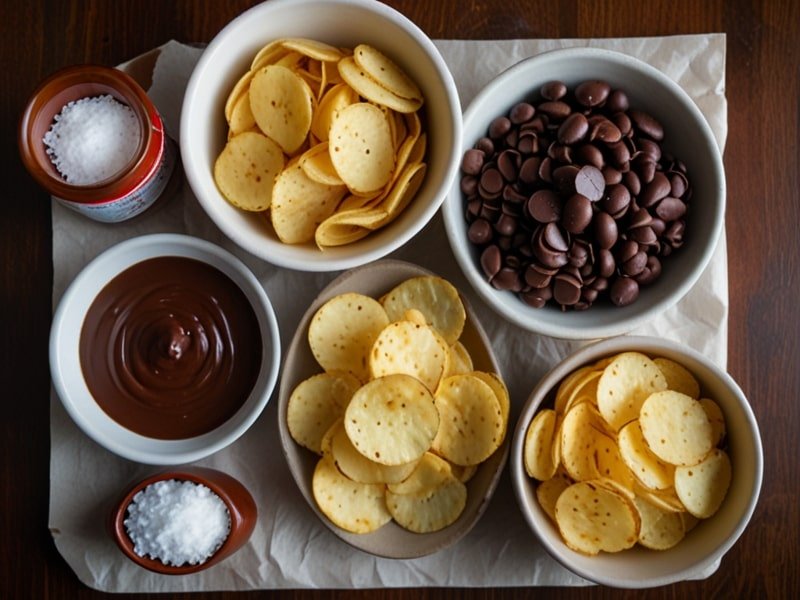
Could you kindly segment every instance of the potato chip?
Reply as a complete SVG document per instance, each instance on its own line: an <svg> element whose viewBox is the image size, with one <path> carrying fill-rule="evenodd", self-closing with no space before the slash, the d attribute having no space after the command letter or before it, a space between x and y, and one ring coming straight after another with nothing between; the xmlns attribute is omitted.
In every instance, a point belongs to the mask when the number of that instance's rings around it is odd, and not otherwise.
<svg viewBox="0 0 800 600"><path fill-rule="evenodd" d="M419 380L405 374L395 374L372 380L361 387L355 394L345 412L345 425L348 436L357 450L370 459L388 465L399 465L417 460L429 449L439 427L439 414L432 395Z"/></svg>
<svg viewBox="0 0 800 600"><path fill-rule="evenodd" d="M399 373L407 374L421 381L431 392L435 391L444 372L449 354L448 348L437 334L429 326L416 324L409 321L401 320L389 324L380 334L374 343L369 358L369 365L371 376L376 378Z"/></svg>
<svg viewBox="0 0 800 600"><path fill-rule="evenodd" d="M332 441L334 433L336 432L339 424L343 423L343 415L344 411L342 411L342 416L333 423L323 435L320 444L320 455L332 458Z"/></svg>
<svg viewBox="0 0 800 600"><path fill-rule="evenodd" d="M601 476L612 480L629 490L633 490L634 480L634 476L622 457L617 442L609 437L604 435L598 435L595 439L595 459L598 471Z"/></svg>
<svg viewBox="0 0 800 600"><path fill-rule="evenodd" d="M537 414L531 422L527 430L524 445L523 461L528 475L540 481L544 481L551 478L555 474L557 466L553 462L551 450L554 439L557 415L554 410L544 409Z"/></svg>
<svg viewBox="0 0 800 600"><path fill-rule="evenodd" d="M478 465L470 465L466 466L450 464L453 476L461 482L466 483L471 480L473 476L477 473Z"/></svg>
<svg viewBox="0 0 800 600"><path fill-rule="evenodd" d="M233 205L246 211L263 211L269 208L272 200L276 176L284 166L284 156L279 147L270 139L263 135L253 132L243 132L229 140L214 164L214 179L222 195Z"/></svg>
<svg viewBox="0 0 800 600"><path fill-rule="evenodd" d="M616 356L604 370L598 383L598 406L600 413L609 425L616 430L621 429L623 425L639 417L639 411L646 398L654 392L666 389L666 381L660 370L650 358L638 352L626 352Z"/></svg>
<svg viewBox="0 0 800 600"><path fill-rule="evenodd" d="M499 404L504 425L504 431L508 423L510 412L510 399L508 391L502 379L495 373L490 373L479 371L469 371L473 376L477 377L489 385L495 393L497 399Z"/></svg>
<svg viewBox="0 0 800 600"><path fill-rule="evenodd" d="M727 493L731 480L731 465L728 455L722 450L714 449L701 463L690 466L677 467L675 471L675 492L689 513L698 518L708 518L715 514L721 505Z"/></svg>
<svg viewBox="0 0 800 600"><path fill-rule="evenodd" d="M311 39L301 38L288 38L281 41L282 46L319 61L336 62L344 56L342 52L337 48L326 43Z"/></svg>
<svg viewBox="0 0 800 600"><path fill-rule="evenodd" d="M562 470L558 470L554 476L540 483L536 488L536 494L539 504L551 520L555 523L555 507L559 497L573 482L569 477L566 472Z"/></svg>
<svg viewBox="0 0 800 600"><path fill-rule="evenodd" d="M309 132L312 118L313 95L307 83L289 68L278 65L268 65L255 73L250 84L249 94L252 112L259 127L265 134L272 139L288 154L292 154L301 147Z"/></svg>
<svg viewBox="0 0 800 600"><path fill-rule="evenodd" d="M401 214L416 195L424 180L427 169L426 164L422 164L407 165L402 171L391 189L379 206L387 212L387 215L380 224L381 227L390 223Z"/></svg>
<svg viewBox="0 0 800 600"><path fill-rule="evenodd" d="M640 519L638 513L632 503L620 494L590 482L578 482L566 489L558 498L555 509L556 523L567 545L574 550L589 555L597 555L600 551L615 552L632 547L638 539L640 528Z"/></svg>
<svg viewBox="0 0 800 600"><path fill-rule="evenodd" d="M337 427L332 434L330 451L331 457L341 473L354 481L365 483L394 483L403 481L410 476L417 466L416 461L406 464L391 466L381 464L370 460L357 451L347 435L343 422L340 420Z"/></svg>
<svg viewBox="0 0 800 600"><path fill-rule="evenodd" d="M652 360L658 366L667 382L667 389L683 393L697 400L700 394L700 388L699 384L692 374L684 367L676 362L666 358L658 357Z"/></svg>
<svg viewBox="0 0 800 600"><path fill-rule="evenodd" d="M619 432L618 441L620 454L624 462L635 476L648 488L655 490L662 490L672 486L674 474L674 466L663 461L651 451L642 433L639 420L636 420L623 427Z"/></svg>
<svg viewBox="0 0 800 600"><path fill-rule="evenodd" d="M328 142L326 141L317 144L308 149L300 158L300 165L307 177L315 182L333 186L340 186L344 184L334 168L328 150Z"/></svg>
<svg viewBox="0 0 800 600"><path fill-rule="evenodd" d="M356 64L383 87L400 97L422 102L423 96L417 85L407 76L405 72L381 52L366 44L360 44L354 48L353 57Z"/></svg>
<svg viewBox="0 0 800 600"><path fill-rule="evenodd" d="M317 229L315 233L315 241L318 247L323 250L327 248L348 244L363 238L371 233L372 229L357 225L345 223L328 222L326 219Z"/></svg>
<svg viewBox="0 0 800 600"><path fill-rule="evenodd" d="M418 163L423 161L425 157L427 149L427 136L425 133L421 133L415 140L413 145L408 152L407 163L412 164Z"/></svg>
<svg viewBox="0 0 800 600"><path fill-rule="evenodd" d="M634 503L642 520L638 540L644 547L656 550L666 550L678 544L683 538L685 534L683 522L679 513L669 512L662 510L639 497L634 497Z"/></svg>
<svg viewBox="0 0 800 600"><path fill-rule="evenodd" d="M394 494L399 495L416 494L432 490L440 485L453 476L451 467L448 462L432 453L426 452L417 463L412 473L404 481L387 484L387 489Z"/></svg>
<svg viewBox="0 0 800 600"><path fill-rule="evenodd" d="M696 517L687 512L679 513L683 523L685 532L687 533L693 529L698 524L700 520Z"/></svg>
<svg viewBox="0 0 800 600"><path fill-rule="evenodd" d="M566 405L575 387L582 379L586 375L596 370L589 366L585 366L577 369L568 375L562 380L557 389L554 405L554 408L558 414L562 415L566 413Z"/></svg>
<svg viewBox="0 0 800 600"><path fill-rule="evenodd" d="M486 383L471 375L456 375L443 380L435 396L435 404L441 419L440 425L432 446L435 452L454 464L465 466L483 462L499 447L503 439L503 423L502 414L495 393Z"/></svg>
<svg viewBox="0 0 800 600"><path fill-rule="evenodd" d="M329 300L316 312L311 321L308 335L310 348L320 366L327 371L346 371L365 383L369 378L368 362L370 349L380 333L388 324L389 320L382 306L375 299L356 293L349 293L339 295Z"/></svg>
<svg viewBox="0 0 800 600"><path fill-rule="evenodd" d="M351 56L338 61L338 70L343 80L361 96L376 104L385 106L401 113L413 113L420 109L423 103L421 100L404 98L385 88L358 66Z"/></svg>
<svg viewBox="0 0 800 600"><path fill-rule="evenodd" d="M584 481L594 479L600 476L594 454L596 439L599 435L603 435L602 420L598 412L590 404L579 404L572 408L564 417L561 427L561 462L572 479L576 481Z"/></svg>
<svg viewBox="0 0 800 600"><path fill-rule="evenodd" d="M257 126L250 106L249 92L245 91L236 102L233 107L229 121L229 135L231 137L252 129Z"/></svg>
<svg viewBox="0 0 800 600"><path fill-rule="evenodd" d="M288 244L303 243L314 239L317 226L333 213L346 191L345 186L331 186L314 181L307 176L298 162L286 167L276 178L272 192L271 211L270 215L273 228L281 241Z"/></svg>
<svg viewBox="0 0 800 600"><path fill-rule="evenodd" d="M451 367L449 375L455 375L468 373L473 371L474 367L472 359L469 353L460 341L457 341L450 346L450 361Z"/></svg>
<svg viewBox="0 0 800 600"><path fill-rule="evenodd" d="M292 437L297 443L321 455L321 440L331 425L343 416L345 409L351 398L360 385L359 381L347 373L321 373L304 380L293 390L287 405L287 426Z"/></svg>
<svg viewBox="0 0 800 600"><path fill-rule="evenodd" d="M660 490L653 490L643 486L638 480L634 482L633 489L636 495L644 499L654 506L664 511L668 512L681 513L686 511L686 509L678 497L673 487Z"/></svg>
<svg viewBox="0 0 800 600"><path fill-rule="evenodd" d="M425 317L428 323L434 327L442 336L448 344L452 345L458 340L463 330L466 318L465 309L457 290L453 285L441 277L433 276L422 276L408 279L394 288L382 298L382 303L390 319L395 320L401 318L405 311L413 308L419 310Z"/></svg>
<svg viewBox="0 0 800 600"><path fill-rule="evenodd" d="M329 153L333 164L338 174L353 193L370 193L383 187L389 180L395 167L395 157L391 132L385 113L372 104L360 102L347 106L339 111L329 130Z"/></svg>
<svg viewBox="0 0 800 600"><path fill-rule="evenodd" d="M281 58L291 52L291 50L282 46L284 39L278 39L264 45L254 57L251 63L251 72L255 72L267 65L275 64Z"/></svg>
<svg viewBox="0 0 800 600"><path fill-rule="evenodd" d="M713 447L713 437L711 424L701 404L690 396L669 390L651 394L641 407L640 425L644 438L653 453L663 460L674 465L691 465L699 463Z"/></svg>
<svg viewBox="0 0 800 600"><path fill-rule="evenodd" d="M237 82L227 98L224 110L225 117L227 122L230 123L232 113L236 102L248 91L253 75L253 71L247 71Z"/></svg>
<svg viewBox="0 0 800 600"><path fill-rule="evenodd" d="M712 445L716 446L720 444L726 435L726 428L724 416L719 406L713 400L706 398L701 398L699 401L707 416L711 425L712 431Z"/></svg>
<svg viewBox="0 0 800 600"><path fill-rule="evenodd" d="M576 404L582 402L589 402L592 406L597 407L597 392L599 381L602 371L594 370L587 373L577 381L566 401L564 408L564 412L568 411Z"/></svg>
<svg viewBox="0 0 800 600"><path fill-rule="evenodd" d="M466 486L451 475L446 481L430 491L411 494L395 494L387 490L386 495L386 504L389 512L396 522L404 528L417 533L429 533L443 529L456 521L466 507L467 491Z"/></svg>
<svg viewBox="0 0 800 600"><path fill-rule="evenodd" d="M367 533L377 530L391 520L392 516L386 508L384 484L367 484L354 482L340 473L330 458L324 457L317 463L312 480L312 492L319 508L335 525L353 533Z"/></svg>
<svg viewBox="0 0 800 600"><path fill-rule="evenodd" d="M346 84L338 84L331 88L323 95L313 116L310 130L312 134L321 141L327 141L329 138L329 132L333 122L340 112L349 105L357 103L359 100L358 94Z"/></svg>
<svg viewBox="0 0 800 600"><path fill-rule="evenodd" d="M627 487L615 480L610 478L602 476L592 481L598 485L615 492L626 498L632 502L636 495L632 488Z"/></svg>

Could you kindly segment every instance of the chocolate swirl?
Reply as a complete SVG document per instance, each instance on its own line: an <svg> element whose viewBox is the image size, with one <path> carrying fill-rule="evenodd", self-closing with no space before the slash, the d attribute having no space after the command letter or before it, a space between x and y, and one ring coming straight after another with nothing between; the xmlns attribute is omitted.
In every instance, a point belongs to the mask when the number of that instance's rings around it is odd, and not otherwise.
<svg viewBox="0 0 800 600"><path fill-rule="evenodd" d="M238 410L248 397L258 375L262 351L257 319L244 294L228 277L205 263L181 257L160 257L134 265L113 279L97 296L87 313L81 333L80 348L81 365L88 387L101 408L122 425L140 434L161 439L180 439L200 435L222 424Z"/></svg>

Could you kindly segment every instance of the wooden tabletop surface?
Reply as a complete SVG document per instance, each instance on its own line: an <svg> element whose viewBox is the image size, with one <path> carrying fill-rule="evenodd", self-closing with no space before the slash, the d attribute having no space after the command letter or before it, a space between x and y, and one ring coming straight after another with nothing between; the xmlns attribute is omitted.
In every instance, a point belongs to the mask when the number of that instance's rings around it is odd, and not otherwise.
<svg viewBox="0 0 800 600"><path fill-rule="evenodd" d="M759 504L747 530L710 579L635 593L656 598L787 598L800 596L800 477L797 472L800 454L800 346L800 254L798 250L800 133L798 99L800 70L800 3L790 0L679 0L643 2L639 0L390 0L390 4L411 18L432 38L478 39L647 36L716 32L727 33L726 86L729 132L724 158L728 189L727 227L730 299L729 370L749 398L761 428L765 455L764 481ZM206 43L231 19L254 3L246 0L95 0L0 2L0 96L2 121L2 173L8 184L0 205L0 363L3 415L0 421L0 598L91 598L101 596L81 584L57 552L47 529L49 484L49 377L47 347L51 315L52 261L50 200L21 166L16 144L17 122L24 104L39 81L60 67L80 63L118 64L170 40ZM440 597L511 598L544 594L565 598L635 596L631 593L595 587L586 589L401 590L289 592L265 593L275 597L349 597L392 599ZM256 592L236 595L247 599L261 595ZM217 593L206 597L235 596Z"/></svg>

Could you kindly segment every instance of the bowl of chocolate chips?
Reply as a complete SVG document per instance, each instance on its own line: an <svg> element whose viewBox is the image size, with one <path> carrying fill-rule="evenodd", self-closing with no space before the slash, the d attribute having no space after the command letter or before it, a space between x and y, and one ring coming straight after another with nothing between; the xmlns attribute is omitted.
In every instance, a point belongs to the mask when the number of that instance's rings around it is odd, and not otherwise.
<svg viewBox="0 0 800 600"><path fill-rule="evenodd" d="M496 77L473 100L464 114L461 173L452 186L443 210L448 238L462 270L479 295L504 318L530 331L565 339L592 339L624 334L658 315L679 301L698 280L714 252L724 224L726 184L721 154L708 122L688 94L664 73L631 56L596 48L574 48L550 52L521 61Z"/></svg>

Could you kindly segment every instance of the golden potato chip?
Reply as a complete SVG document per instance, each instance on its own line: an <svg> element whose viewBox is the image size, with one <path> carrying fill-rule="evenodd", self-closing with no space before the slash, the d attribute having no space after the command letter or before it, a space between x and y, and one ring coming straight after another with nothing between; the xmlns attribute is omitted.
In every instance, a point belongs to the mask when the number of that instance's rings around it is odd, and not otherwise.
<svg viewBox="0 0 800 600"><path fill-rule="evenodd" d="M409 309L419 310L425 317L428 323L438 331L448 344L452 345L458 340L463 330L466 319L466 311L456 288L445 279L435 276L422 276L408 279L401 283L386 294L382 301L384 307L391 320L397 320Z"/></svg>
<svg viewBox="0 0 800 600"><path fill-rule="evenodd" d="M536 488L536 494L539 504L551 520L555 523L555 507L558 499L562 492L574 483L563 470L558 470L554 476L540 483Z"/></svg>
<svg viewBox="0 0 800 600"><path fill-rule="evenodd" d="M701 404L690 396L671 390L666 390L649 395L641 408L640 424L644 438L654 454L663 460L674 465L690 465L699 463L713 447L713 437L711 424Z"/></svg>
<svg viewBox="0 0 800 600"><path fill-rule="evenodd" d="M397 523L406 529L418 533L429 533L443 529L456 521L466 507L467 491L466 486L451 475L446 481L430 491L410 494L395 494L387 490L386 495L386 505L389 512Z"/></svg>
<svg viewBox="0 0 800 600"><path fill-rule="evenodd" d="M553 462L551 450L554 437L557 417L555 411L550 409L544 409L539 412L531 422L527 430L524 445L523 460L527 474L541 482L551 478L555 474L557 466Z"/></svg>
<svg viewBox="0 0 800 600"><path fill-rule="evenodd" d="M356 241L365 237L371 233L372 229L361 226L344 223L328 222L326 219L317 229L315 233L315 241L318 247L323 250L329 247L333 247L348 244Z"/></svg>
<svg viewBox="0 0 800 600"><path fill-rule="evenodd" d="M473 371L474 367L472 359L469 353L460 341L457 341L450 346L450 362L451 368L448 375L455 375L468 373Z"/></svg>
<svg viewBox="0 0 800 600"><path fill-rule="evenodd" d="M330 86L336 85L343 82L339 73L337 63L326 61L321 63L323 82Z"/></svg>
<svg viewBox="0 0 800 600"><path fill-rule="evenodd" d="M421 91L402 69L378 50L366 44L360 44L354 48L353 57L356 64L378 83L398 96L405 98L422 102L423 98Z"/></svg>
<svg viewBox="0 0 800 600"><path fill-rule="evenodd" d="M623 425L639 417L639 411L646 398L652 393L666 389L666 381L660 370L650 358L638 352L626 352L616 356L604 370L598 383L598 408L605 421L615 430L621 429Z"/></svg>
<svg viewBox="0 0 800 600"><path fill-rule="evenodd" d="M660 490L653 490L643 486L638 480L634 482L634 491L636 495L644 499L654 506L659 508L664 511L678 513L685 512L686 510L676 493L673 487Z"/></svg>
<svg viewBox="0 0 800 600"><path fill-rule="evenodd" d="M225 117L227 122L230 123L232 113L236 102L248 91L253 75L253 71L247 71L237 82L227 98L224 110Z"/></svg>
<svg viewBox="0 0 800 600"><path fill-rule="evenodd" d="M432 445L433 450L438 454L454 464L466 466L480 463L489 457L500 445L503 439L503 425L502 414L494 391L486 383L469 374L453 376L443 380L435 395L435 404L441 419L439 428Z"/></svg>
<svg viewBox="0 0 800 600"><path fill-rule="evenodd" d="M386 211L387 215L379 225L381 227L386 225L393 221L408 205L415 197L424 180L427 169L426 164L422 164L407 165L401 172L397 180L379 207Z"/></svg>
<svg viewBox="0 0 800 600"><path fill-rule="evenodd" d="M300 165L307 177L315 182L333 186L340 186L345 185L338 175L332 164L328 150L328 142L326 141L314 145L305 152L300 158Z"/></svg>
<svg viewBox="0 0 800 600"><path fill-rule="evenodd" d="M724 416L719 406L713 400L706 398L701 398L699 401L707 416L711 425L712 431L712 444L715 446L719 445L726 435L726 426Z"/></svg>
<svg viewBox="0 0 800 600"><path fill-rule="evenodd" d="M323 435L320 444L320 455L332 458L332 442L333 436L340 424L343 423L343 417L344 409L342 412L342 416L337 419L327 430Z"/></svg>
<svg viewBox="0 0 800 600"><path fill-rule="evenodd" d="M444 372L449 353L447 347L430 327L402 320L389 324L380 334L373 344L369 359L370 375L375 378L401 373L414 377L423 383L431 392L435 391Z"/></svg>
<svg viewBox="0 0 800 600"><path fill-rule="evenodd" d="M640 497L635 497L634 502L641 519L641 527L638 539L639 543L648 548L656 550L665 550L674 546L682 540L685 534L683 522L679 513L665 511L651 504Z"/></svg>
<svg viewBox="0 0 800 600"><path fill-rule="evenodd" d="M270 208L276 176L284 166L284 156L279 147L270 139L263 135L253 132L243 132L229 140L215 162L214 171L214 179L222 195L233 205L246 211L263 211Z"/></svg>
<svg viewBox="0 0 800 600"><path fill-rule="evenodd" d="M598 435L595 439L595 458L598 472L603 477L608 478L616 482L628 490L632 490L634 485L634 476L622 457L617 442L606 435Z"/></svg>
<svg viewBox="0 0 800 600"><path fill-rule="evenodd" d="M406 160L408 164L415 164L423 161L425 157L427 149L427 136L425 133L421 133L415 140L413 145L409 151Z"/></svg>
<svg viewBox="0 0 800 600"><path fill-rule="evenodd" d="M359 100L358 94L346 84L339 84L334 86L324 93L312 118L311 129L311 133L321 141L327 141L329 138L329 133L332 123L340 112L349 105L357 103Z"/></svg>
<svg viewBox="0 0 800 600"><path fill-rule="evenodd" d="M345 186L331 186L314 181L307 176L298 161L284 169L276 178L272 192L271 213L271 222L276 234L282 242L289 244L303 243L314 239L317 226L333 213L346 192Z"/></svg>
<svg viewBox="0 0 800 600"><path fill-rule="evenodd" d="M422 100L404 98L385 88L358 66L352 57L346 57L338 62L338 70L343 80L361 96L376 104L385 106L401 113L412 113L418 110L423 104Z"/></svg>
<svg viewBox="0 0 800 600"><path fill-rule="evenodd" d="M335 525L353 533L367 533L377 530L391 520L392 516L387 509L385 499L385 489L383 484L367 484L354 482L340 473L329 457L323 457L318 462L312 478L312 492L319 508Z"/></svg>
<svg viewBox="0 0 800 600"><path fill-rule="evenodd" d="M635 420L622 428L618 436L618 444L621 457L633 474L647 487L654 490L662 490L672 486L674 474L674 466L663 461L651 451L642 433L639 420Z"/></svg>
<svg viewBox="0 0 800 600"><path fill-rule="evenodd" d="M407 464L390 466L377 463L367 458L357 451L347 435L343 422L340 420L331 437L330 455L340 472L354 481L365 483L393 483L402 481L409 477L415 469L417 464L415 461Z"/></svg>
<svg viewBox="0 0 800 600"><path fill-rule="evenodd" d="M585 366L577 369L568 375L562 380L557 389L554 405L554 409L558 414L562 415L566 413L566 405L576 385L581 382L584 376L595 371L592 366Z"/></svg>
<svg viewBox="0 0 800 600"><path fill-rule="evenodd" d="M628 487L613 479L602 476L592 481L595 483L619 494L631 501L633 501L636 495L633 489Z"/></svg>
<svg viewBox="0 0 800 600"><path fill-rule="evenodd" d="M632 547L638 539L640 528L640 519L635 507L632 503L620 494L591 482L578 482L566 489L557 499L555 511L556 522L566 544L574 550L589 555L597 555L600 551L615 552Z"/></svg>
<svg viewBox="0 0 800 600"><path fill-rule="evenodd" d="M401 320L409 321L417 325L424 326L428 325L424 315L420 311L416 309L410 309L405 311Z"/></svg>
<svg viewBox="0 0 800 600"><path fill-rule="evenodd" d="M684 527L685 532L687 533L693 529L699 523L699 519L687 512L683 512L678 514L680 514Z"/></svg>
<svg viewBox="0 0 800 600"><path fill-rule="evenodd" d="M316 312L311 321L308 334L309 344L315 359L325 371L346 371L365 383L369 378L368 362L370 349L380 333L388 324L389 320L383 307L375 300L367 296L355 293L345 293L337 296L329 300Z"/></svg>
<svg viewBox="0 0 800 600"><path fill-rule="evenodd" d="M278 66L284 67L296 73L296 75L301 63L304 59L304 56L300 53L291 50L279 58L272 64Z"/></svg>
<svg viewBox="0 0 800 600"><path fill-rule="evenodd" d="M667 389L683 393L697 400L700 394L700 388L699 384L692 374L684 367L676 362L666 358L658 357L652 360L660 369L667 383Z"/></svg>
<svg viewBox="0 0 800 600"><path fill-rule="evenodd" d="M320 61L335 62L344 57L343 53L337 48L326 43L311 39L301 38L288 38L281 41L282 46L297 52L303 55Z"/></svg>
<svg viewBox="0 0 800 600"><path fill-rule="evenodd" d="M408 375L394 374L369 381L355 393L345 412L345 426L348 436L357 450L370 459L388 465L399 465L417 460L429 449L439 427L439 414L432 395L420 381Z"/></svg>
<svg viewBox="0 0 800 600"><path fill-rule="evenodd" d="M603 435L602 420L598 412L590 405L585 403L576 405L565 415L561 427L561 462L572 479L576 481L583 481L595 479L600 476L594 454L596 439L599 435Z"/></svg>
<svg viewBox="0 0 800 600"><path fill-rule="evenodd" d="M359 102L339 110L329 130L329 152L333 164L338 174L353 193L370 193L381 188L389 181L395 166L395 158L391 131L385 114L377 107L369 103Z"/></svg>
<svg viewBox="0 0 800 600"><path fill-rule="evenodd" d="M510 399L508 391L504 382L497 373L490 373L479 371L470 371L473 376L477 377L489 385L495 393L497 399L499 404L504 425L504 431L508 423L510 412Z"/></svg>
<svg viewBox="0 0 800 600"><path fill-rule="evenodd" d="M232 137L246 131L253 129L257 125L250 106L249 91L246 90L234 104L229 121L230 136Z"/></svg>
<svg viewBox="0 0 800 600"><path fill-rule="evenodd" d="M451 469L453 476L461 482L466 484L477 473L478 465L470 465L466 466L456 465L451 464Z"/></svg>
<svg viewBox="0 0 800 600"><path fill-rule="evenodd" d="M415 494L432 490L440 485L453 476L451 466L447 461L430 452L426 452L416 464L415 468L408 478L400 482L389 483L386 488L394 494L399 495Z"/></svg>
<svg viewBox="0 0 800 600"><path fill-rule="evenodd" d="M349 401L360 385L359 381L347 373L323 373L315 375L301 382L291 393L287 406L287 423L290 434L297 443L321 455L321 440L326 432L336 420L341 418Z"/></svg>
<svg viewBox="0 0 800 600"><path fill-rule="evenodd" d="M688 512L698 518L709 518L719 509L727 493L731 480L731 465L729 457L724 451L715 448L701 463L690 466L683 466L675 468L675 491Z"/></svg>
<svg viewBox="0 0 800 600"><path fill-rule="evenodd" d="M264 45L254 57L251 63L251 72L255 72L267 65L274 64L284 56L290 53L291 50L282 46L283 39L278 39Z"/></svg>
<svg viewBox="0 0 800 600"><path fill-rule="evenodd" d="M259 127L265 134L272 139L288 154L292 154L302 146L310 130L313 104L313 95L307 83L290 69L279 65L268 65L255 73L250 84L249 94L252 112Z"/></svg>

